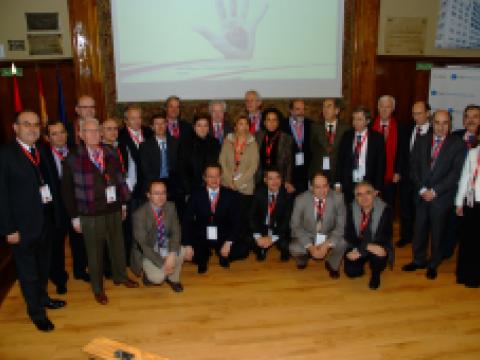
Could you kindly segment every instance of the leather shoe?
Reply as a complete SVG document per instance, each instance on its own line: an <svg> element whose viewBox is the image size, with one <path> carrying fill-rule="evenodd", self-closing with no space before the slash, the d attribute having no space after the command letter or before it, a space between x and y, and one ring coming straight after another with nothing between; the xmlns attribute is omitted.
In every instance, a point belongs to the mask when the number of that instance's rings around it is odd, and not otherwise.
<svg viewBox="0 0 480 360"><path fill-rule="evenodd" d="M437 277L437 270L434 268L428 268L426 274L427 279L432 280L436 279Z"/></svg>
<svg viewBox="0 0 480 360"><path fill-rule="evenodd" d="M105 293L100 293L98 294L94 294L95 299L98 303L102 305L106 305L108 303L108 299Z"/></svg>
<svg viewBox="0 0 480 360"><path fill-rule="evenodd" d="M407 272L412 272L418 269L424 269L427 267L424 265L418 265L413 262L406 264L403 266L402 267L402 271Z"/></svg>
<svg viewBox="0 0 480 360"><path fill-rule="evenodd" d="M288 262L290 258L290 254L287 249L287 251L281 251L281 255L280 260L282 262Z"/></svg>
<svg viewBox="0 0 480 360"><path fill-rule="evenodd" d="M165 281L171 288L174 292L183 292L183 285L179 282L174 282L167 278Z"/></svg>
<svg viewBox="0 0 480 360"><path fill-rule="evenodd" d="M63 307L67 304L66 303L64 300L56 299L49 299L49 301L43 306L49 309L58 309Z"/></svg>
<svg viewBox="0 0 480 360"><path fill-rule="evenodd" d="M54 330L54 324L47 318L40 320L32 320L34 324L39 331L48 332Z"/></svg>
<svg viewBox="0 0 480 360"><path fill-rule="evenodd" d="M119 285L123 285L128 288L138 288L139 286L138 282L135 281L128 278L123 282L114 282L114 284L118 286Z"/></svg>
<svg viewBox="0 0 480 360"><path fill-rule="evenodd" d="M222 256L220 256L219 263L220 266L224 268L228 268L230 267L230 263L228 259Z"/></svg>
<svg viewBox="0 0 480 360"><path fill-rule="evenodd" d="M197 270L199 274L201 274L206 273L208 268L207 265L208 264L198 264L198 268Z"/></svg>
<svg viewBox="0 0 480 360"><path fill-rule="evenodd" d="M407 240L403 238L399 240L395 243L396 247L401 248L405 247L406 245L411 243L411 240Z"/></svg>
<svg viewBox="0 0 480 360"><path fill-rule="evenodd" d="M267 253L266 249L258 249L256 253L256 260L260 262L265 260L266 259L266 255Z"/></svg>
<svg viewBox="0 0 480 360"><path fill-rule="evenodd" d="M56 287L56 293L60 295L66 294L67 293L67 289L66 285L60 285Z"/></svg>
<svg viewBox="0 0 480 360"><path fill-rule="evenodd" d="M307 266L308 260L308 256L297 256L295 258L297 269L302 270L306 268Z"/></svg>
<svg viewBox="0 0 480 360"><path fill-rule="evenodd" d="M380 284L380 276L376 275L372 275L369 282L369 288L373 290L375 290L379 288Z"/></svg>
<svg viewBox="0 0 480 360"><path fill-rule="evenodd" d="M74 274L74 278L78 280L82 280L86 282L90 282L90 276L87 272L81 274L75 275Z"/></svg>
<svg viewBox="0 0 480 360"><path fill-rule="evenodd" d="M334 279L338 279L340 276L340 274L338 270L334 270L331 266L328 261L325 261L325 267L329 274L330 278Z"/></svg>

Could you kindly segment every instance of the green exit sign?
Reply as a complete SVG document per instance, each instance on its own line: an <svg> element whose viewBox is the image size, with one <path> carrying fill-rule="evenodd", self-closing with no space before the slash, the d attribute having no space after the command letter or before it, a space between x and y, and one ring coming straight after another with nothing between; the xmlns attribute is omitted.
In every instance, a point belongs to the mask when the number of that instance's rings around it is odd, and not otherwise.
<svg viewBox="0 0 480 360"><path fill-rule="evenodd" d="M416 62L416 70L424 71L428 71L432 69L433 67L433 63Z"/></svg>
<svg viewBox="0 0 480 360"><path fill-rule="evenodd" d="M11 77L13 76L11 67L7 67L9 68L0 68L0 76L3 77ZM16 68L16 76L19 77L23 76L23 69L19 68Z"/></svg>

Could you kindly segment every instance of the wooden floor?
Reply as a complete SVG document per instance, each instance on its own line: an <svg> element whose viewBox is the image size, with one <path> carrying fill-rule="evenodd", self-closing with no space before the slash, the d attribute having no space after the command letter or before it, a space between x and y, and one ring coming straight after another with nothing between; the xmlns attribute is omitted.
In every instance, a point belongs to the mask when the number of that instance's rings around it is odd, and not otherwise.
<svg viewBox="0 0 480 360"><path fill-rule="evenodd" d="M305 271L297 271L293 261L280 264L277 251L272 250L266 262L257 264L252 255L247 261L234 263L228 271L219 267L215 261L206 275L197 275L195 266L186 264L182 277L186 292L176 295L168 287L129 289L116 287L108 281L106 289L111 301L108 306L101 306L94 302L88 284L74 280L68 282L67 308L48 312L57 329L47 334L38 332L27 318L17 281L0 309L0 359L87 359L80 349L95 337L101 336L139 347L143 350L173 359L367 359L480 359L480 289L468 289L454 284L454 259L441 264L437 281L427 281L423 271L412 274L402 273L398 268L409 260L410 249L397 251L397 263L393 272L388 270L384 273L380 290L372 291L367 288L368 277L352 280L343 276L335 281L327 277L323 263L310 263Z"/></svg>

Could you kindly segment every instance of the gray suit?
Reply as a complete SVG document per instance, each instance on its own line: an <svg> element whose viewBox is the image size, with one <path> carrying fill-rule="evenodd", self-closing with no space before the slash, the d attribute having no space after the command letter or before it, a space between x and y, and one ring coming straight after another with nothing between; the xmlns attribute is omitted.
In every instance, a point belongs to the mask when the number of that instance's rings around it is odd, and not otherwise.
<svg viewBox="0 0 480 360"><path fill-rule="evenodd" d="M344 236L346 210L342 194L330 190L327 195L326 200L326 206L320 232L326 236L328 241L332 242L334 246L329 252L327 261L333 269L338 270L347 245L345 241ZM290 224L292 232L292 241L290 244L290 253L294 256L308 255L307 248L314 243L317 232L317 228L313 192L307 191L296 198Z"/></svg>

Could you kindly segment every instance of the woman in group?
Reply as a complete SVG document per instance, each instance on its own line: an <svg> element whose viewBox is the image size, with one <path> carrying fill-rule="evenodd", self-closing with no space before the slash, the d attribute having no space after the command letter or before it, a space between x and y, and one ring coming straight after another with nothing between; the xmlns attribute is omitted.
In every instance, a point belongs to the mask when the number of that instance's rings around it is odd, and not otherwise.
<svg viewBox="0 0 480 360"><path fill-rule="evenodd" d="M279 110L275 108L267 108L263 113L262 118L265 130L261 130L256 133L256 138L260 151L260 162L256 177L256 184L263 183L264 173L264 169L271 167L279 168L285 187L288 193L292 193L296 190L291 183L292 169L292 159L291 152L293 140L291 136L281 131L280 124L282 120L282 116Z"/></svg>
<svg viewBox="0 0 480 360"><path fill-rule="evenodd" d="M250 126L247 114L241 114L234 119L234 131L226 136L219 157L219 162L222 168L222 184L227 187L239 193L240 201L240 208L239 210L242 224L248 224L248 213L253 196L255 185L255 174L258 168L259 158L258 147L254 137L250 134L249 129ZM247 226L243 226L243 234L239 234L244 240L249 234L249 230Z"/></svg>
<svg viewBox="0 0 480 360"><path fill-rule="evenodd" d="M457 215L462 217L462 226L459 227L460 231L460 236L456 274L456 280L458 284L462 284L471 288L478 288L480 285L480 263L478 260L478 255L480 251L480 244L477 233L478 229L478 221L480 217L480 145L470 150L464 164L459 184L455 202Z"/></svg>

